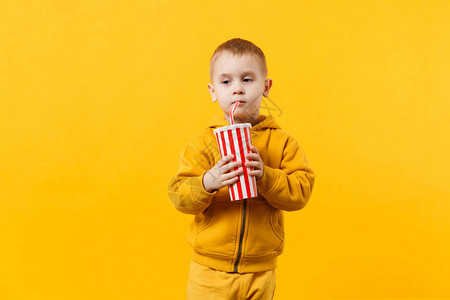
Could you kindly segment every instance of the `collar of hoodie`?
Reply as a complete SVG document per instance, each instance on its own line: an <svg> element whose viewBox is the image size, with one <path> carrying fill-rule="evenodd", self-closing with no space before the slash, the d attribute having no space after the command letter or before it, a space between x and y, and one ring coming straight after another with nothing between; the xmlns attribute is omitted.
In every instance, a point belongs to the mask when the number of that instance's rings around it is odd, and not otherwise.
<svg viewBox="0 0 450 300"><path fill-rule="evenodd" d="M272 115L264 116L266 115L259 115L258 118L258 123L250 129L253 131L263 130L267 128L280 129L282 128L277 124ZM229 126L230 124L223 116L216 114L209 123L208 128L213 128L213 129L225 126Z"/></svg>

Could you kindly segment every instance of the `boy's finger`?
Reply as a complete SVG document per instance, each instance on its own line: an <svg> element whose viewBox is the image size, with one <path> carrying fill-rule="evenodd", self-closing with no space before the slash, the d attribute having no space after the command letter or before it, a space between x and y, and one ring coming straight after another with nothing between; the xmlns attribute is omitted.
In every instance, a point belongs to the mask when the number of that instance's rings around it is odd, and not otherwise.
<svg viewBox="0 0 450 300"><path fill-rule="evenodd" d="M229 173L228 173L225 175L223 177L224 180L228 180L238 176L242 175L243 171L240 169Z"/></svg>
<svg viewBox="0 0 450 300"><path fill-rule="evenodd" d="M233 169L238 168L243 165L242 164L240 161L238 161L231 164L230 162L230 169Z"/></svg>
<svg viewBox="0 0 450 300"><path fill-rule="evenodd" d="M225 173L231 170L233 170L238 167L241 166L241 162L239 161L235 161L237 162L230 163L224 166L223 169Z"/></svg>
<svg viewBox="0 0 450 300"><path fill-rule="evenodd" d="M257 160L258 160L258 155L255 153L250 153L246 154L246 156L248 159Z"/></svg>
<svg viewBox="0 0 450 300"><path fill-rule="evenodd" d="M249 161L250 162L246 162L245 166L248 167L253 167L258 165L258 163L257 162Z"/></svg>
<svg viewBox="0 0 450 300"><path fill-rule="evenodd" d="M227 162L231 161L234 157L234 156L235 155L231 154L229 155L228 155L220 159L217 165L219 166L217 167L221 167L224 166Z"/></svg>
<svg viewBox="0 0 450 300"><path fill-rule="evenodd" d="M237 177L235 177L229 180L224 181L223 184L227 186L232 184L238 181L239 178Z"/></svg>

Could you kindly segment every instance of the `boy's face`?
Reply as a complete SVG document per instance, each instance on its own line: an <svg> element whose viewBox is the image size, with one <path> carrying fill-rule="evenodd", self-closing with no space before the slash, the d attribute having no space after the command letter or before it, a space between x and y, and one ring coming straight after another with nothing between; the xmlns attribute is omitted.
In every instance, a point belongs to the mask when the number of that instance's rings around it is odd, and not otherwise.
<svg viewBox="0 0 450 300"><path fill-rule="evenodd" d="M230 121L229 113L232 107L237 100L241 102L234 114L234 120L236 124L249 122L255 125L258 117L263 94L266 98L272 85L272 79L265 80L265 75L261 68L259 58L251 55L234 56L228 52L224 52L218 56L213 65L212 84L207 85L213 101L218 101L219 105L223 111L227 120Z"/></svg>

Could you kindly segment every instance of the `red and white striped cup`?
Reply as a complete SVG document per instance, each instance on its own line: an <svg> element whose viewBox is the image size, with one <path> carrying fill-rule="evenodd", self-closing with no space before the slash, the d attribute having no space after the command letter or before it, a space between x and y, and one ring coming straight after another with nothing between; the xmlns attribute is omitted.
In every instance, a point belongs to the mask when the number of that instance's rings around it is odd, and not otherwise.
<svg viewBox="0 0 450 300"><path fill-rule="evenodd" d="M250 131L251 125L250 123L246 123L242 124L237 124L218 128L213 131L215 135L219 150L222 158L230 154L234 155L233 161L241 161L243 166L248 161L245 156L246 153L250 153L251 139ZM248 172L253 170L253 167L243 167L243 174L239 176L239 180L235 183L229 186L229 190L231 201L240 200L257 196L256 177L248 175Z"/></svg>

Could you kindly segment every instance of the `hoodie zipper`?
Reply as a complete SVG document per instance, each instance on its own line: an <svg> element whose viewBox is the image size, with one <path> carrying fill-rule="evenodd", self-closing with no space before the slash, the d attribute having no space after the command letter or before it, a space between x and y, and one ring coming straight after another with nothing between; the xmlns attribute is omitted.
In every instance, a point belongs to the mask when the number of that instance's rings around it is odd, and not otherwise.
<svg viewBox="0 0 450 300"><path fill-rule="evenodd" d="M244 234L245 226L246 213L247 199L244 199L243 206L243 213L242 218L241 231L240 235L238 253L237 258L234 267L234 272L237 272L238 270L238 265L241 257L242 251L243 238Z"/></svg>

